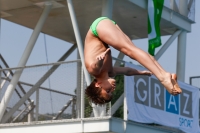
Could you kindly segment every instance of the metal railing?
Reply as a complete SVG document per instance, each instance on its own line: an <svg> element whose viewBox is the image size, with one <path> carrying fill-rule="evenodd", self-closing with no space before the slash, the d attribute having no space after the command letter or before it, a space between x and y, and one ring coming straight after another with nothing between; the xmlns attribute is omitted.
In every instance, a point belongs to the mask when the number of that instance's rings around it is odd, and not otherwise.
<svg viewBox="0 0 200 133"><path fill-rule="evenodd" d="M60 62L44 64L13 68L9 68L9 67L4 60L0 60L0 67L1 65L0 74L0 82L1 86L0 91L0 101L1 101L11 81L14 74L17 70L22 69L22 74L17 84L10 100L8 104L4 115L2 119L1 123L5 123L39 121L49 120L68 119L74 119L80 117L79 114L80 104L76 104L82 102L77 100L77 96L76 91L82 88L76 88L80 86L86 87L85 79L83 82L79 82L78 78L80 78L77 73L82 70L80 60ZM89 104L86 97L85 102L84 117L91 117L92 112L92 108ZM82 84L84 85L77 85Z"/></svg>
<svg viewBox="0 0 200 133"><path fill-rule="evenodd" d="M189 78L190 85L200 88L200 76L193 76Z"/></svg>

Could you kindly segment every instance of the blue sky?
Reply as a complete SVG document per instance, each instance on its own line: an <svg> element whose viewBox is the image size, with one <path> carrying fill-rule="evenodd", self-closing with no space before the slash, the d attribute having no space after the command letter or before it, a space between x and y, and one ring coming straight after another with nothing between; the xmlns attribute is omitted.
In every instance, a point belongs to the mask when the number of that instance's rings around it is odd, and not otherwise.
<svg viewBox="0 0 200 133"><path fill-rule="evenodd" d="M18 64L26 46L32 33L32 30L19 25L14 24L8 21L1 19L1 29L0 52L7 62L10 67L17 67ZM26 65L31 65L44 63L51 62L56 62L72 45L69 43L47 35L41 33L34 47L32 52ZM195 21L196 23L192 25L192 32L187 34L187 42L186 59L186 63L185 82L189 84L189 76L200 76L200 62L197 57L200 57L200 39L199 35L200 23L200 9L195 7ZM177 44L177 38L158 61L165 70L171 72L176 73L176 66ZM147 39L143 39L139 40L133 40L134 44L145 51L147 51L148 47L148 43ZM76 59L77 51L75 50L70 56L67 60L72 60ZM113 49L112 50L113 57L117 57L119 52ZM162 38L163 45L170 36L166 36ZM200 6L200 1L196 0L196 7ZM126 61L132 61L130 58L126 57L125 58ZM45 41L46 43L47 49L45 49ZM155 51L157 51L161 48L159 48ZM137 62L133 62L137 64Z"/></svg>

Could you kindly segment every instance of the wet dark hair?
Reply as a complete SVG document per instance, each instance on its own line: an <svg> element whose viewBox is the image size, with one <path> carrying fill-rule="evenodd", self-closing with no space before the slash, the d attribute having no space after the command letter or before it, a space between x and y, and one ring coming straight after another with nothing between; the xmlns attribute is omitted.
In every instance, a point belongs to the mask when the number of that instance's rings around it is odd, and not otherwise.
<svg viewBox="0 0 200 133"><path fill-rule="evenodd" d="M94 79L89 86L85 89L85 93L89 100L97 105L98 104L100 105L110 102L112 99L113 98L108 96L104 97L101 95L102 88L94 86L96 85L94 84L98 81L95 79Z"/></svg>

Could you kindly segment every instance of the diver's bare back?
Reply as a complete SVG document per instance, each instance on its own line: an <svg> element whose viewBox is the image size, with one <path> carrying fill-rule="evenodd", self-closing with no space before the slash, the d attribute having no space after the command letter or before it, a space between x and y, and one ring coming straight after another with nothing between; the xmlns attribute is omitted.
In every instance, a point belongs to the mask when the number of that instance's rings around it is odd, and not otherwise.
<svg viewBox="0 0 200 133"><path fill-rule="evenodd" d="M93 63L97 60L96 57L106 51L107 47L108 49L109 47L108 45L103 43L100 39L96 37L92 34L91 30L89 30L86 36L85 40L84 53L85 65L89 73L92 74L91 66L92 64ZM108 52L108 53L105 58L104 61L102 71L107 71L109 72L112 66L111 52Z"/></svg>

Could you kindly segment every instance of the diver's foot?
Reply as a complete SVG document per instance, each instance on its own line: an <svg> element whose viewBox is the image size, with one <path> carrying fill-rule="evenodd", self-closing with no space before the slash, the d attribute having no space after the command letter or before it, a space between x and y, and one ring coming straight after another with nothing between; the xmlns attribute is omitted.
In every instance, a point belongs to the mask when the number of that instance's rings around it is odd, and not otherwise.
<svg viewBox="0 0 200 133"><path fill-rule="evenodd" d="M175 90L177 90L175 91L179 93L178 94L182 93L182 91L177 82L177 75L175 74L171 74L171 81Z"/></svg>
<svg viewBox="0 0 200 133"><path fill-rule="evenodd" d="M170 94L175 95L180 94L178 90L174 88L174 86L172 82L172 75L170 73L166 73L166 74L162 81L161 82L166 89Z"/></svg>

